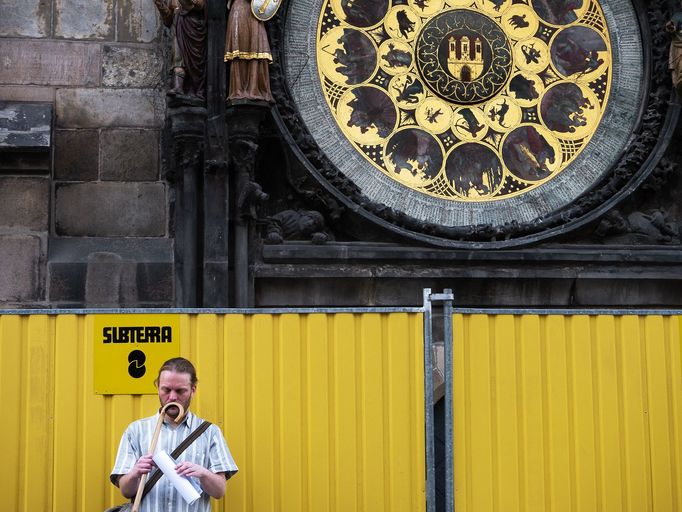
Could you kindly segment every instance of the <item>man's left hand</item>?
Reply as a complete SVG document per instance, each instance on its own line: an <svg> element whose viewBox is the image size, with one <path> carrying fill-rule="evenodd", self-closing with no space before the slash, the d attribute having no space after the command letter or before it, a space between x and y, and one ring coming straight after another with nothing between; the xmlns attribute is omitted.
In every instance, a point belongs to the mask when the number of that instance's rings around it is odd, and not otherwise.
<svg viewBox="0 0 682 512"><path fill-rule="evenodd" d="M185 461L178 464L175 468L176 472L181 476L192 477L200 479L212 473L206 468L202 466L188 461Z"/></svg>
<svg viewBox="0 0 682 512"><path fill-rule="evenodd" d="M197 464L187 461L179 463L175 468L178 475L189 477L193 477L198 479L202 489L209 495L217 499L221 498L225 493L226 483L225 472L214 473L207 468Z"/></svg>

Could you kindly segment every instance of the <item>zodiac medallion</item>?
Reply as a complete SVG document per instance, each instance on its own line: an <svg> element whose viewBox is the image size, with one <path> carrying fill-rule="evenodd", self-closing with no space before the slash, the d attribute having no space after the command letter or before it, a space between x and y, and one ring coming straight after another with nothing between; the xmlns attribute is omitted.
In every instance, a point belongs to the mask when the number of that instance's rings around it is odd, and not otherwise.
<svg viewBox="0 0 682 512"><path fill-rule="evenodd" d="M416 44L417 66L426 85L436 94L442 98L456 104L475 104L489 99L495 95L504 87L511 72L512 64L512 56L509 41L499 25L486 15L464 9L454 9L435 16L423 27Z"/></svg>
<svg viewBox="0 0 682 512"><path fill-rule="evenodd" d="M611 40L599 0L405 0L322 0L316 35L317 68L328 111L345 138L372 167L399 184L429 196L452 201L489 202L521 195L552 180L573 163L597 131L608 104L613 71Z"/></svg>

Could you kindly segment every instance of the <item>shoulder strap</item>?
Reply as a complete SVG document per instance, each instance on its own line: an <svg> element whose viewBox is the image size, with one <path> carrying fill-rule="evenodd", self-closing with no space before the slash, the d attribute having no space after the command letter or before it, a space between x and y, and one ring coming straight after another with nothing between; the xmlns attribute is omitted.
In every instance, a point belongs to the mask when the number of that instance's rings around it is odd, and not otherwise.
<svg viewBox="0 0 682 512"><path fill-rule="evenodd" d="M190 446L212 423L208 421L205 421L197 428L179 445L176 448L170 455L172 458L176 458ZM148 480L144 488L142 498L144 498L157 482L163 474L160 470L156 469L152 476Z"/></svg>

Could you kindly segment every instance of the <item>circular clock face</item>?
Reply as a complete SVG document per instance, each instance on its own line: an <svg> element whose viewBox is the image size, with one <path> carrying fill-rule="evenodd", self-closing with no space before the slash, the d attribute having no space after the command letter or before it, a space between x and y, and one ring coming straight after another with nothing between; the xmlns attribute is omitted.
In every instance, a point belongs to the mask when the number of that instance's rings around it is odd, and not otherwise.
<svg viewBox="0 0 682 512"><path fill-rule="evenodd" d="M422 220L452 226L531 220L571 202L606 172L628 139L635 117L634 108L641 94L642 54L634 9L628 0L605 3L589 0L293 0L287 20L287 78L305 124L326 154L368 197ZM317 23L302 30L301 17L306 6L317 13ZM308 48L307 61L300 59L301 48ZM627 63L628 77L621 74Z"/></svg>

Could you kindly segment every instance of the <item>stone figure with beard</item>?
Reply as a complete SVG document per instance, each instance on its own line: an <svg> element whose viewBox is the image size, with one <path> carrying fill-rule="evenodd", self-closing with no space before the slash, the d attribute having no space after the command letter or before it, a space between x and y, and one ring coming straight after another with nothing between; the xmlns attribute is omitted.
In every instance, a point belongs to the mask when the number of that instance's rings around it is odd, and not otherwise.
<svg viewBox="0 0 682 512"><path fill-rule="evenodd" d="M201 99L205 99L206 65L206 50L207 30L205 0L154 0L164 25L170 28L173 42L172 85L168 95L186 95L195 96Z"/></svg>

